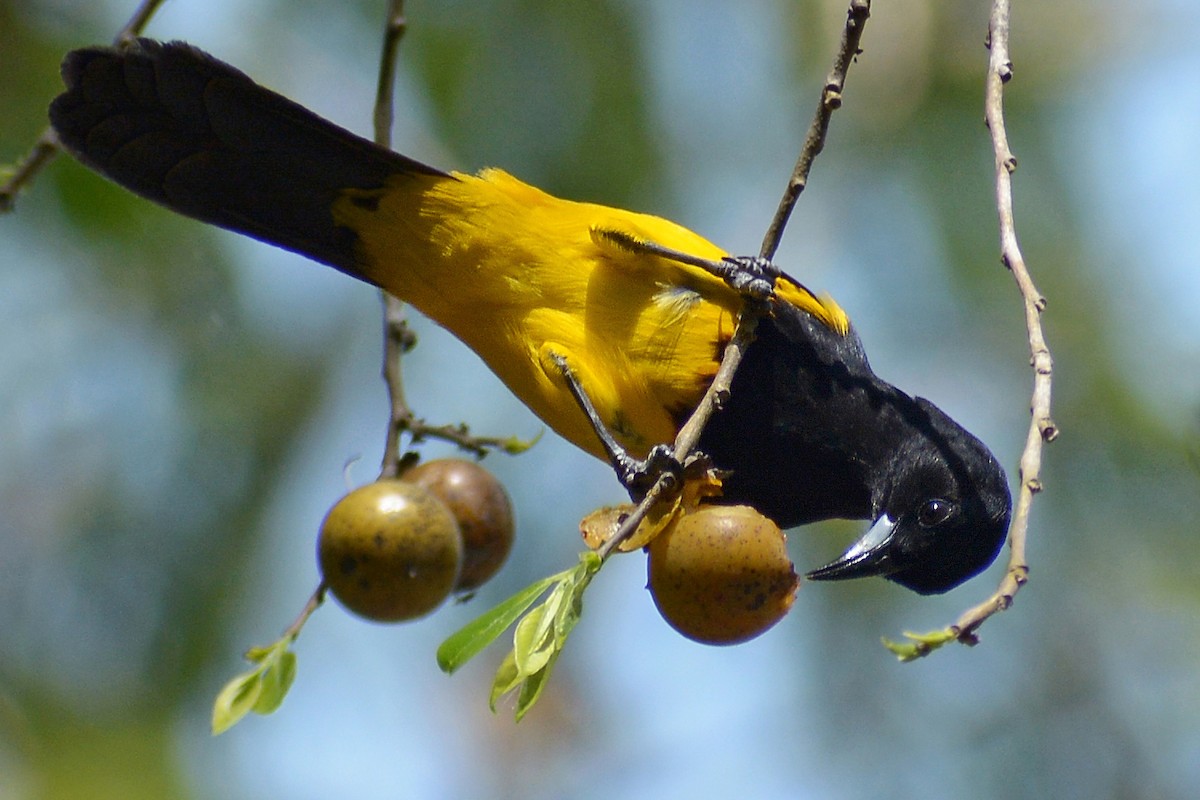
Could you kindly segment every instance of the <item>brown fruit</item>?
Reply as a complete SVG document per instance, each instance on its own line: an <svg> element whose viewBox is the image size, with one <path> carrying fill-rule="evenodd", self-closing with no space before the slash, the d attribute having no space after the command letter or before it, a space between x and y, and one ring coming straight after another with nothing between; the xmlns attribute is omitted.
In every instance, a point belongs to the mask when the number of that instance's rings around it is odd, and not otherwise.
<svg viewBox="0 0 1200 800"><path fill-rule="evenodd" d="M318 545L318 558L325 585L349 611L371 620L392 622L416 618L431 612L449 595L459 575L462 558L461 536L455 518L438 498L420 486L397 480L382 480L351 491L330 509L322 525Z"/></svg>
<svg viewBox="0 0 1200 800"><path fill-rule="evenodd" d="M511 502L502 485L490 472L475 462L459 459L439 459L420 464L404 473L402 479L423 486L440 499L448 508L457 521L462 535L464 554L462 571L454 588L456 592L471 590L481 585L494 575L504 563L512 547L514 535L514 524Z"/></svg>
<svg viewBox="0 0 1200 800"><path fill-rule="evenodd" d="M740 643L760 635L784 617L791 606L800 581L786 552L786 537L774 523L749 506L706 505L681 517L649 544L649 587L659 612L672 627L690 639L707 644L726 645Z"/></svg>

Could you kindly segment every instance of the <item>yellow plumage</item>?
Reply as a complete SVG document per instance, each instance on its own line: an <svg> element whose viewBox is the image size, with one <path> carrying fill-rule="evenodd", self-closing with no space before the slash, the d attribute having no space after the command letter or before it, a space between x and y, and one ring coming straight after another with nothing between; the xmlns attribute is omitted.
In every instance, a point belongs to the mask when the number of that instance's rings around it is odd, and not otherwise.
<svg viewBox="0 0 1200 800"><path fill-rule="evenodd" d="M584 414L564 396L568 387L550 357L563 356L609 428L630 453L641 456L654 444L674 440L679 420L693 409L713 376L742 306L742 298L722 281L702 269L621 246L605 233L615 232L625 239L643 240L708 259L721 260L727 252L698 235L666 219L598 205L558 199L495 168L475 175L397 174L380 191L347 191L333 207L334 220L357 233L363 275L425 313L476 351L521 400L556 431L585 450L603 456L596 436ZM776 283L780 298L811 312L831 328L844 332L848 326L844 313L829 299L818 299L798 284L782 279Z"/></svg>

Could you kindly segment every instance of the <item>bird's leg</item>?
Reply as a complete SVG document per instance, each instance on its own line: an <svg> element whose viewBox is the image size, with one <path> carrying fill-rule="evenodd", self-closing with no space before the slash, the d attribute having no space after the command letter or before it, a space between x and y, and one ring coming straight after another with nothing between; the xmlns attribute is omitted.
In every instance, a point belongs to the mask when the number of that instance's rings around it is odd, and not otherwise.
<svg viewBox="0 0 1200 800"><path fill-rule="evenodd" d="M643 461L631 456L610 432L564 356L555 353L550 356L561 373L573 397L587 417L599 439L605 452L619 479L635 500L641 499L663 473L671 473L681 477L684 469L669 445L661 444L654 446Z"/></svg>
<svg viewBox="0 0 1200 800"><path fill-rule="evenodd" d="M769 259L751 256L727 256L719 261L703 258L613 229L596 229L593 234L620 248L632 252L653 255L703 269L725 281L730 287L748 299L760 301L768 300L773 295L775 278L783 274Z"/></svg>

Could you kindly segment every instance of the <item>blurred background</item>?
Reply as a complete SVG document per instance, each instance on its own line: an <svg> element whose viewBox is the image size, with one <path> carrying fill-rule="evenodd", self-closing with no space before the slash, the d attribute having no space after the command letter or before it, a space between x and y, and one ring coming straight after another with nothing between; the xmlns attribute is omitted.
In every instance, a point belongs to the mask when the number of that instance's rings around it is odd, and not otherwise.
<svg viewBox="0 0 1200 800"><path fill-rule="evenodd" d="M1014 79L1007 94L1019 231L1028 262L1049 303L1045 330L1056 360L1055 415L1063 436L1049 448L1030 535L1032 580L1011 611L986 624L978 648L951 647L920 663L898 665L879 639L943 626L992 590L1003 566L943 597L920 598L883 581L803 586L790 617L753 643L726 649L686 642L661 622L646 591L643 556L618 558L590 588L586 612L539 706L519 725L487 710L487 688L503 652L495 646L451 679L438 672L433 651L445 636L519 587L575 562L578 518L621 495L609 471L550 435L524 456L488 458L518 506L519 539L508 567L473 600L403 627L362 623L329 602L298 639L299 676L281 711L210 737L209 704L249 646L274 641L315 587L314 537L325 511L347 488L373 478L382 447L387 405L379 374L379 301L373 290L304 260L167 214L59 158L0 220L0 799L31 798L859 798L1192 798L1200 796L1200 390L1200 6L1191 1L1014 3ZM846 2L411 0L398 89L397 149L449 169L498 165L552 192L670 216L736 252L755 253L793 163L841 30ZM1027 425L1031 382L1020 298L998 258L990 146L981 118L987 2L877 2L830 137L777 260L814 289L830 291L851 314L880 375L939 404L992 446L1014 477ZM171 0L148 28L149 36L188 39L349 128L368 134L383 2ZM65 50L112 39L134 0L0 0L0 161L16 161L41 131ZM468 352L432 324L414 321L422 343L405 364L417 412L486 433L532 437L542 428ZM838 554L860 527L842 522L793 531L789 545L800 569Z"/></svg>

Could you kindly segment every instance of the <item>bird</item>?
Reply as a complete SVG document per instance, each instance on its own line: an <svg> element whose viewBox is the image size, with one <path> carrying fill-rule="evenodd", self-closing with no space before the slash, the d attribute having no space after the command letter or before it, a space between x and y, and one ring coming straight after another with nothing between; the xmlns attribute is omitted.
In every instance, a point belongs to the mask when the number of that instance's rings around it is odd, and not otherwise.
<svg viewBox="0 0 1200 800"><path fill-rule="evenodd" d="M551 429L593 456L610 457L575 393L583 394L610 437L631 456L643 458L657 445L672 441L713 380L748 297L693 260L743 264L699 234L661 217L553 196L495 167L473 174L437 169L364 139L252 80L244 73L189 44L140 38L122 46L73 49L62 62L63 92L50 103L49 118L61 146L82 164L131 191L183 215L287 249L390 292L457 336ZM836 560L807 574L816 581L880 576L923 595L946 592L989 567L1002 548L1012 511L1006 474L988 447L926 399L910 396L877 376L844 309L773 267L765 310L726 397L701 435L698 446L723 476L719 502L752 506L784 528L835 518L870 521L867 531Z"/></svg>

